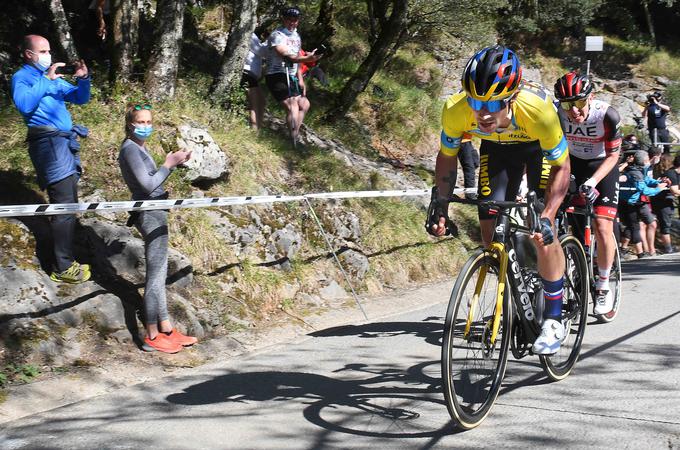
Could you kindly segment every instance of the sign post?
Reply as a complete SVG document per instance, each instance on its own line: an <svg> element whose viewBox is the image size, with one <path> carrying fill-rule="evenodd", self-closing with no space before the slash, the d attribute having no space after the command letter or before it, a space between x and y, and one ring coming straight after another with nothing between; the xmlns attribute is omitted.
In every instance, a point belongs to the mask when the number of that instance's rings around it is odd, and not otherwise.
<svg viewBox="0 0 680 450"><path fill-rule="evenodd" d="M603 51L603 45L604 41L603 36L586 36L585 47L585 52L592 52ZM586 76L589 76L590 68L590 59L588 59L587 62Z"/></svg>

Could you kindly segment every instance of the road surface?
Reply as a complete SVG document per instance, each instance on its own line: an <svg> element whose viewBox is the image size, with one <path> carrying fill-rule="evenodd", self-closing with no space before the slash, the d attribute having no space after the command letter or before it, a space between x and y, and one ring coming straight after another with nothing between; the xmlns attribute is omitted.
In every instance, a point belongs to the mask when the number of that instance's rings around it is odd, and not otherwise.
<svg viewBox="0 0 680 450"><path fill-rule="evenodd" d="M502 391L489 417L480 427L463 433L452 429L441 391L439 360L442 323L446 302L354 326L343 326L312 333L307 339L197 368L183 374L145 383L0 425L0 449L80 448L140 449L148 446L166 449L359 449L495 448L633 448L656 449L680 448L680 345L677 338L680 327L680 255L624 263L624 298L620 314L612 324L599 324L589 320L580 361L571 376L558 383L548 382L535 356L510 361ZM439 294L444 301L451 286L443 286Z"/></svg>

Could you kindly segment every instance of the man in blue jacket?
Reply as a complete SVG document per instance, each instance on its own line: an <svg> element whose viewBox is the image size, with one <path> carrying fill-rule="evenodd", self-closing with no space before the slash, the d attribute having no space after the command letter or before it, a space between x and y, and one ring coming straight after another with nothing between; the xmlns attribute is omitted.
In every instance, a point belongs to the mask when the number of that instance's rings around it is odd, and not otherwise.
<svg viewBox="0 0 680 450"><path fill-rule="evenodd" d="M11 87L13 100L28 127L27 139L30 156L36 172L40 188L47 191L50 203L78 203L77 184L82 171L79 154L80 146L76 137L87 137L88 130L83 126L74 125L65 103L85 104L90 99L90 80L87 67L82 60L74 64L75 85L64 80L62 74L57 73L59 68L65 66L63 62L52 63L50 45L46 38L36 35L28 35L23 39L22 56L25 64L12 76ZM76 217L71 214L53 216L51 222L56 270L51 274L51 280L59 282L80 283L90 279L89 265L77 263L73 255L73 241Z"/></svg>

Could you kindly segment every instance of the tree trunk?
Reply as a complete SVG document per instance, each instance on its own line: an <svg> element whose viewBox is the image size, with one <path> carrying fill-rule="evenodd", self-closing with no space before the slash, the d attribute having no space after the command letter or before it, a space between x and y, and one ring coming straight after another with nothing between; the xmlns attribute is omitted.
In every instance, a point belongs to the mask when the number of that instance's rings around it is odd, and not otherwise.
<svg viewBox="0 0 680 450"><path fill-rule="evenodd" d="M653 22L649 9L648 4L648 0L642 0L642 5L651 40L654 46L657 47L657 44Z"/></svg>
<svg viewBox="0 0 680 450"><path fill-rule="evenodd" d="M250 47L250 39L256 24L256 13L258 0L235 0L234 5L234 12L226 47L221 61L219 70L213 81L211 89L211 96L214 101L230 108L232 100L231 92L238 88L245 59Z"/></svg>
<svg viewBox="0 0 680 450"><path fill-rule="evenodd" d="M378 33L377 28L377 24L375 16L373 0L367 0L367 13L369 21L369 43L373 44L377 38Z"/></svg>
<svg viewBox="0 0 680 450"><path fill-rule="evenodd" d="M384 64L387 55L392 47L396 52L394 45L400 35L401 31L406 27L408 7L408 0L393 0L393 8L389 19L385 26L381 27L381 31L373 46L372 46L368 55L357 70L347 82L341 91L337 105L330 113L329 118L334 119L344 116L353 104L360 93L364 91L376 71Z"/></svg>
<svg viewBox="0 0 680 450"><path fill-rule="evenodd" d="M332 0L322 0L320 6L319 13L314 26L314 30L317 30L317 42L313 42L318 45L323 43L327 43L335 33L336 31L334 24L335 22L335 6Z"/></svg>
<svg viewBox="0 0 680 450"><path fill-rule="evenodd" d="M172 98L174 95L181 50L181 43L183 32L184 11L186 6L186 0L158 0L155 20L153 41L149 65L146 72L144 85L151 100L163 100Z"/></svg>
<svg viewBox="0 0 680 450"><path fill-rule="evenodd" d="M133 72L134 60L138 52L139 10L133 2L133 0L115 0L112 10L113 17L112 32L112 61L110 75L111 81L130 81Z"/></svg>
<svg viewBox="0 0 680 450"><path fill-rule="evenodd" d="M389 3L392 3L391 0L367 0L367 9L369 21L369 40L372 46L378 38L379 35L387 24L388 20L387 15Z"/></svg>
<svg viewBox="0 0 680 450"><path fill-rule="evenodd" d="M74 62L80 59L71 35L71 29L66 16L61 0L45 0L52 17L54 28L59 46L69 62Z"/></svg>

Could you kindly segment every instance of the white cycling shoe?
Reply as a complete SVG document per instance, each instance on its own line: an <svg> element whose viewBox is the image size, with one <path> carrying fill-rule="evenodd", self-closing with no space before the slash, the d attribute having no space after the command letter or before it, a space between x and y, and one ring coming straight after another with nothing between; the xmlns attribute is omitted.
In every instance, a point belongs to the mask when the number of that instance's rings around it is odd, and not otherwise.
<svg viewBox="0 0 680 450"><path fill-rule="evenodd" d="M550 355L556 353L560 348L561 342L564 338L565 332L564 327L561 322L553 319L547 319L543 322L541 333L534 343L532 349L534 354L543 355Z"/></svg>
<svg viewBox="0 0 680 450"><path fill-rule="evenodd" d="M594 314L599 315L606 314L612 311L614 299L611 290L598 290L596 292L595 305L593 311Z"/></svg>

